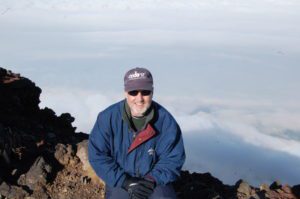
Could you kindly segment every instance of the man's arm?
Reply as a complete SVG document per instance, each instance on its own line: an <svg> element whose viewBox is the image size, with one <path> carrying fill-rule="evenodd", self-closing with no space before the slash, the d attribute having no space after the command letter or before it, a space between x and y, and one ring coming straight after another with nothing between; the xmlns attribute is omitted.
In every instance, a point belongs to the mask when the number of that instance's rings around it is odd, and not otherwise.
<svg viewBox="0 0 300 199"><path fill-rule="evenodd" d="M96 173L101 179L105 181L106 184L112 187L121 187L125 179L126 175L123 168L120 167L116 161L112 158L110 146L111 146L110 139L111 133L108 127L109 124L108 119L106 123L100 112L97 118L96 122L93 128L89 137L88 149L88 153L89 161Z"/></svg>
<svg viewBox="0 0 300 199"><path fill-rule="evenodd" d="M185 160L185 153L182 136L181 131L178 125L173 118L165 122L167 123L163 129L164 130L162 138L160 140L159 146L157 149L158 161L150 172L149 172L147 177L154 178L157 184L166 184L176 180L180 175L180 171Z"/></svg>

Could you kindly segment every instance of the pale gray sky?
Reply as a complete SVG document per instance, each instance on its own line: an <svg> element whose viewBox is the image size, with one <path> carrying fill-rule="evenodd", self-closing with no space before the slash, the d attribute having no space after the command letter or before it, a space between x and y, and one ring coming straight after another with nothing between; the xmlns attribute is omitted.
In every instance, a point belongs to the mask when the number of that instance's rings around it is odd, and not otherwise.
<svg viewBox="0 0 300 199"><path fill-rule="evenodd" d="M106 90L107 85L111 85L109 89L119 91L119 86L122 82L119 77L129 68L135 66L146 66L152 70L160 86L156 88L159 93L177 94L177 92L205 94L215 96L234 95L285 98L299 98L299 92L295 92L298 87L300 80L297 75L300 71L298 66L300 49L300 26L297 25L300 19L300 2L291 0L279 1L270 0L236 1L230 0L224 1L198 1L194 0L188 1L101 1L91 0L83 2L77 1L42 1L38 0L16 1L12 0L8 1L1 0L0 9L0 51L1 65L16 70L33 77L42 86L47 85L55 79L54 84L61 83L67 86L79 86ZM56 78L58 72L69 74L66 79Z"/></svg>

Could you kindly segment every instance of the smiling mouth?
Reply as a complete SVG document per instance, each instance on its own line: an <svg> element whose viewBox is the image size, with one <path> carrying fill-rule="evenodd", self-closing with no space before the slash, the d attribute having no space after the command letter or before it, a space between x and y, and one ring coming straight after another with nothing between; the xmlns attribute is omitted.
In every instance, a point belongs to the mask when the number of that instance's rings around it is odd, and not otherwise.
<svg viewBox="0 0 300 199"><path fill-rule="evenodd" d="M140 109L144 109L144 105L136 105L136 108Z"/></svg>

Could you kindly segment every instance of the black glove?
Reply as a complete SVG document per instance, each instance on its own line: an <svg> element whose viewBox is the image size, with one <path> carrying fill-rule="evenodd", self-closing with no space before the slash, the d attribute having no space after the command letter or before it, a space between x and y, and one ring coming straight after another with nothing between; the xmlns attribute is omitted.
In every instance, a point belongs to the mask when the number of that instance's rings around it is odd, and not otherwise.
<svg viewBox="0 0 300 199"><path fill-rule="evenodd" d="M144 179L143 178L131 177L127 177L124 182L122 186L129 194L130 198L133 199L147 199L153 192L155 187L155 183Z"/></svg>

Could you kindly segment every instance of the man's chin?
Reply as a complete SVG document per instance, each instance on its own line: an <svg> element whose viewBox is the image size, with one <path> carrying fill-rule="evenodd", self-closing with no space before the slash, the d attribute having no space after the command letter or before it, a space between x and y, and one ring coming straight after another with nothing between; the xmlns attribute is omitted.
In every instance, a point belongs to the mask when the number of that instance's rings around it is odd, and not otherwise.
<svg viewBox="0 0 300 199"><path fill-rule="evenodd" d="M133 116L139 117L143 116L146 111L144 110L135 110Z"/></svg>

